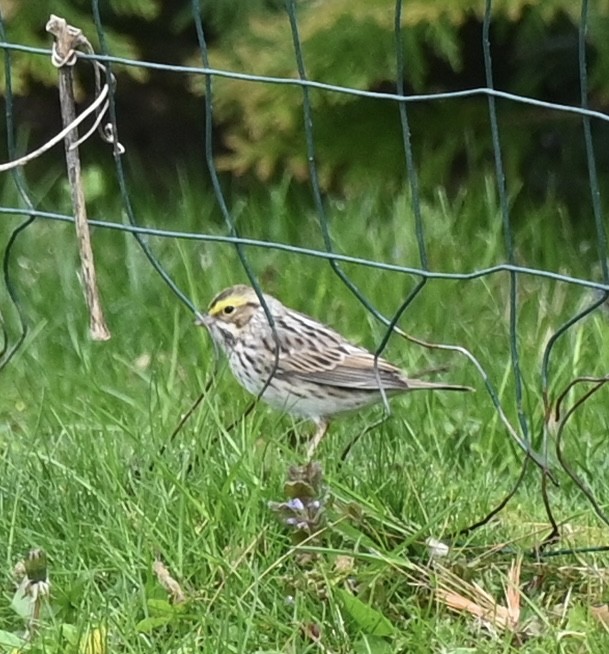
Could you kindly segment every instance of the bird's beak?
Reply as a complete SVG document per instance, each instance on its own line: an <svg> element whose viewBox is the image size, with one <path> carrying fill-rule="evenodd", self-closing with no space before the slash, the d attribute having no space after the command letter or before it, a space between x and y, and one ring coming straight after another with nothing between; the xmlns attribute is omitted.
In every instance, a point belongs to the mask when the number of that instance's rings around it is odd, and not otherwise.
<svg viewBox="0 0 609 654"><path fill-rule="evenodd" d="M205 327L209 326L210 322L210 318L208 314L206 314L196 313L195 325L200 326L205 326Z"/></svg>

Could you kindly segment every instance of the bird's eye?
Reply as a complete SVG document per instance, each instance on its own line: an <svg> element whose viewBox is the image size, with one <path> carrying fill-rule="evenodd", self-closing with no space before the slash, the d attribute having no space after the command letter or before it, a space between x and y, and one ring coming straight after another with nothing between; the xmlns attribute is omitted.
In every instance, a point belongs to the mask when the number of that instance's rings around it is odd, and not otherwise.
<svg viewBox="0 0 609 654"><path fill-rule="evenodd" d="M235 308L235 307L231 305L227 305L229 306L224 307L223 311L224 315L230 315L234 312Z"/></svg>

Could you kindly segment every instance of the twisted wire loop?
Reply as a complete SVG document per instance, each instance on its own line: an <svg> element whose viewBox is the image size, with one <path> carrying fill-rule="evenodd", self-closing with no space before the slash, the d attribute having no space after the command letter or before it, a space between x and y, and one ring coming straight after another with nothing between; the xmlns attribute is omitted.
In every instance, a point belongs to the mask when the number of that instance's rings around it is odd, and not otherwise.
<svg viewBox="0 0 609 654"><path fill-rule="evenodd" d="M77 60L77 48L83 48L92 54L93 49L90 43L79 28L67 24L66 20L55 15L52 13L44 29L55 37L55 41L52 46L52 55L51 60L54 66L58 68L65 66L74 66Z"/></svg>
<svg viewBox="0 0 609 654"><path fill-rule="evenodd" d="M88 55L94 56L95 52L90 42L79 28L69 25L66 20L55 15L52 13L44 29L56 38L52 45L51 58L52 64L57 68L68 66L73 67L77 62L79 53L82 49ZM101 122L109 110L109 101L110 83L114 92L115 82L114 76L109 76L109 83L102 85L102 75L106 75L107 69L101 62L95 59L89 59L93 65L95 77L95 89L96 101L89 108L89 113L95 110L96 118L90 130L80 139L73 143L70 147L75 149L90 136L92 132L99 128L100 137L108 143L114 145L119 154L124 154L125 149L116 139L113 124L109 122L100 127Z"/></svg>
<svg viewBox="0 0 609 654"><path fill-rule="evenodd" d="M108 111L110 88L108 84L102 84L102 75L107 68L100 62L94 59L87 59L93 66L95 77L95 99L79 115L45 143L31 152L9 161L0 165L0 173L23 166L39 157L59 143L69 134L88 119L94 113L95 117L92 125L83 136L79 138L70 145L70 150L75 150L97 130L103 141L115 146L120 154L124 154L125 149L121 143L116 140L112 123L101 124ZM68 66L73 67L79 58L79 47L91 56L96 56L92 46L81 30L67 24L64 19L52 15L46 26L47 31L54 36L56 40L53 44L50 52L52 64L57 68Z"/></svg>

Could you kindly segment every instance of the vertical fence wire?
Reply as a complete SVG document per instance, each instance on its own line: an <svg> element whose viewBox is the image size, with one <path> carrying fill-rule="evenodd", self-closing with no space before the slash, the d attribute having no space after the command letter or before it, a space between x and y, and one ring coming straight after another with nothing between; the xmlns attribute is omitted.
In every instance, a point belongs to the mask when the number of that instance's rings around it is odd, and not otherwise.
<svg viewBox="0 0 609 654"><path fill-rule="evenodd" d="M305 134L310 181L314 202L326 251L330 254L334 254L334 247L330 233L328 217L325 209L317 170L315 141L313 123L313 113L309 85L302 84L304 130ZM286 0L286 4L298 73L300 81L307 81L307 77L302 44L299 32L295 0ZM389 320L378 311L363 294L357 286L343 270L335 259L331 258L329 262L333 271L369 312L384 324L389 326Z"/></svg>
<svg viewBox="0 0 609 654"><path fill-rule="evenodd" d="M503 225L504 240L508 264L515 264L514 247L503 160L495 98L489 94L488 103L495 167L496 179ZM519 422L525 442L530 440L529 429L523 406L522 375L519 358L517 327L518 316L517 311L517 275L514 271L508 274L510 279L509 300L509 335L516 401L516 406ZM485 76L487 89L494 89L490 34L492 10L492 0L486 0L482 40Z"/></svg>
<svg viewBox="0 0 609 654"><path fill-rule="evenodd" d="M587 165L596 236L597 249L603 282L609 285L609 262L607 246L607 239L600 200L601 198L589 117L582 113L582 122ZM542 361L542 389L545 397L549 396L549 376L550 358L557 341L573 326L603 304L609 297L609 291L600 292L599 297L559 327L549 340L544 351ZM582 7L580 20L578 46L578 55L580 86L580 104L583 110L588 108L588 84L586 46L586 38L588 30L589 8L587 0L582 0Z"/></svg>
<svg viewBox="0 0 609 654"><path fill-rule="evenodd" d="M216 198L230 236L239 237L239 231L226 199L215 164L213 144L213 92L212 75L205 75L204 130L204 144L205 158ZM209 69L209 61L208 50L201 15L201 0L192 0L192 12L201 59L204 67ZM273 326L273 318L265 302L262 291L253 269L248 260L244 248L239 243L235 243L235 249L240 262L247 276L263 305L269 321Z"/></svg>
<svg viewBox="0 0 609 654"><path fill-rule="evenodd" d="M11 265L13 249L18 239L36 219L35 213L31 213L28 217L12 230L3 254L2 267L4 283L11 303L17 315L19 326L19 333L11 346L9 334L0 314L0 325L3 335L3 340L0 355L0 371L8 364L24 342L27 334L27 325L25 316L19 300L18 292L12 278ZM14 100L12 84L11 52L5 48L3 54L5 77L5 119L7 138L7 152L10 159L15 159L17 155L15 139ZM14 183L23 202L29 211L34 212L35 206L21 169L17 168L11 171ZM0 7L0 38L6 42L6 33L3 15Z"/></svg>
<svg viewBox="0 0 609 654"><path fill-rule="evenodd" d="M118 124L114 94L115 83L110 63L107 63L106 73L107 81L110 91L110 101L109 112L111 124L113 129L114 145L113 150L116 174L123 206L130 225L139 226L130 197L129 188L118 144ZM141 233L134 232L133 236L150 264L172 291L193 313L197 310L188 296L179 288L170 275L165 269ZM109 54L98 0L92 0L92 12L102 54Z"/></svg>
<svg viewBox="0 0 609 654"><path fill-rule="evenodd" d="M590 120L588 116L582 114L582 122L592 208L593 212L599 265L603 281L606 285L609 280L609 267L606 232L604 226L599 183ZM609 297L609 291L604 291L558 328L551 336L543 352L541 371L542 392L545 400L546 407L551 407L551 401L549 384L550 376L549 372L551 356L558 341L574 326L606 302ZM591 503L596 514L603 522L608 523L608 519L585 481L578 476L566 459L561 449L561 441L567 419L572 415L575 409L582 405L584 401L580 401L566 414L555 436L555 448L558 461L562 468ZM580 106L584 109L588 109L588 85L586 41L588 31L589 11L588 0L582 0L578 40L578 58L580 85ZM550 444L550 433L546 424L543 431L543 452L548 452Z"/></svg>

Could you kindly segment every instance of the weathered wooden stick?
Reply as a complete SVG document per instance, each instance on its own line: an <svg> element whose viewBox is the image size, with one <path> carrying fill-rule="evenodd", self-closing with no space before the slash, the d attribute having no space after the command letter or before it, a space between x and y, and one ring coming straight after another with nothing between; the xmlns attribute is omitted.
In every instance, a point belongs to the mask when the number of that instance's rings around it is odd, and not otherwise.
<svg viewBox="0 0 609 654"><path fill-rule="evenodd" d="M82 280L90 316L90 332L93 340L109 340L111 336L106 324L101 304L97 281L83 186L78 145L78 128L76 127L67 133L64 139L68 177L75 220L75 225L81 264ZM59 63L59 91L62 120L64 128L73 123L76 118L76 114L73 84L73 65L76 59L74 52L84 38L79 30L67 25L66 21L55 16L51 16L46 29L56 38L54 52Z"/></svg>

